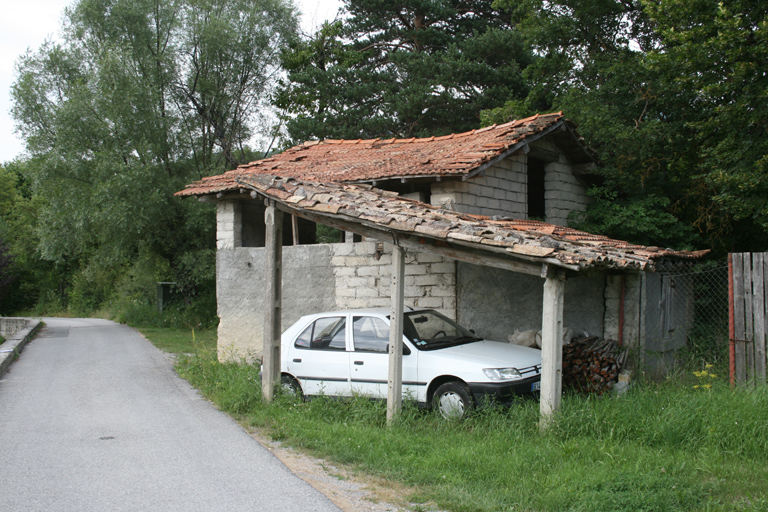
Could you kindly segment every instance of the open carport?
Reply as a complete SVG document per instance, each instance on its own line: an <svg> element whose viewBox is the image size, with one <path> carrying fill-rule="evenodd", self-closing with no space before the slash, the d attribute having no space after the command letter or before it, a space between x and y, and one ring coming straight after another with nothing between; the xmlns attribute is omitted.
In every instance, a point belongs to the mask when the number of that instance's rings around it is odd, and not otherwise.
<svg viewBox="0 0 768 512"><path fill-rule="evenodd" d="M280 378L280 358L283 215L288 215L381 241L392 247L391 297L391 318L387 414L389 422L396 416L401 404L402 376L402 355L394 342L402 337L404 257L406 250L430 253L453 259L539 277L543 280L542 325L542 375L540 408L543 424L559 406L562 390L561 370L564 290L568 277L594 272L633 273L653 271L655 263L662 259L692 259L703 254L643 247L537 221L500 220L442 209L364 185L313 182L260 174L240 176L236 179L239 190L265 202L266 248L265 290L266 302L264 325L264 396L269 401Z"/></svg>

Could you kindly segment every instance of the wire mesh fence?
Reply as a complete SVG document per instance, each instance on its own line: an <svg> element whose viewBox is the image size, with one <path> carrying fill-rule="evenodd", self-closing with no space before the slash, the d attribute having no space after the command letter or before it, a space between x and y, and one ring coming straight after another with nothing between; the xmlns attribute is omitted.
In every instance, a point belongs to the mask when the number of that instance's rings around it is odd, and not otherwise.
<svg viewBox="0 0 768 512"><path fill-rule="evenodd" d="M651 358L666 366L692 363L727 364L729 335L728 300L728 265L726 260L699 263L669 264L660 267L654 279L648 285L649 303L646 315L646 349Z"/></svg>

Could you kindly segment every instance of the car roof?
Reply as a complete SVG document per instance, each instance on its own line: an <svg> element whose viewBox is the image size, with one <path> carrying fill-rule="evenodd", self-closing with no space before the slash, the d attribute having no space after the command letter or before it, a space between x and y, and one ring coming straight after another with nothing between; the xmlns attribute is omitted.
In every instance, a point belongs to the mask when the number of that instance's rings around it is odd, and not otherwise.
<svg viewBox="0 0 768 512"><path fill-rule="evenodd" d="M305 315L305 317L314 316L338 315L357 314L361 315L374 314L388 316L391 312L391 308L381 307L376 308L357 308L313 313ZM414 311L424 311L431 310L428 308L406 308L403 313L408 313Z"/></svg>

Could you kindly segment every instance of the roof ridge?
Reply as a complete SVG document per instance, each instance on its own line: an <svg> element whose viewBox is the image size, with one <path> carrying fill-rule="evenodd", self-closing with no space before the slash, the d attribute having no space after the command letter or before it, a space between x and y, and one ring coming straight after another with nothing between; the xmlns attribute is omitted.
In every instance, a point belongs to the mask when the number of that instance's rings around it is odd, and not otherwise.
<svg viewBox="0 0 768 512"><path fill-rule="evenodd" d="M562 117L562 111L558 112L545 114L536 114L523 119L515 120L502 124L496 124L464 132L456 132L442 136L399 138L383 139L379 138L371 139L327 139L316 141L308 141L303 143L304 146L320 144L363 144L367 143L371 144L376 143L413 143L430 142L447 138L466 137L498 129L502 130L509 127L518 126L535 121L540 118L555 117Z"/></svg>

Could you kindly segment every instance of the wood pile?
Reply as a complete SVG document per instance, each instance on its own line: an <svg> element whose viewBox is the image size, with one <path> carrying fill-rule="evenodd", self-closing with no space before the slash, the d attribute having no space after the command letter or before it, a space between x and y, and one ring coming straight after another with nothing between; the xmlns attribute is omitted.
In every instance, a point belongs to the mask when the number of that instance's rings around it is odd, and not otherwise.
<svg viewBox="0 0 768 512"><path fill-rule="evenodd" d="M618 342L611 340L601 340L595 336L590 337L574 338L571 343L563 347L563 385L582 392L602 394L611 390L617 381L619 373L626 362L627 354L627 349L620 346Z"/></svg>

